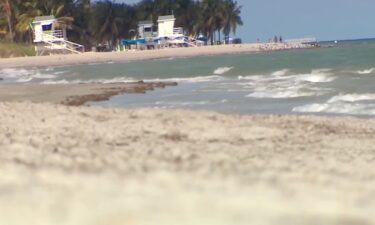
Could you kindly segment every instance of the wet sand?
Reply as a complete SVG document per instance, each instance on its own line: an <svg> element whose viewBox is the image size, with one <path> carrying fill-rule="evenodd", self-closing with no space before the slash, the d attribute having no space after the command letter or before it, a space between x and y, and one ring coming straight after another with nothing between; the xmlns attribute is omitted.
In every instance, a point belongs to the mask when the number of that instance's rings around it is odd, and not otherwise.
<svg viewBox="0 0 375 225"><path fill-rule="evenodd" d="M307 116L249 116L227 115L210 112L196 112L173 110L168 111L144 109L134 110L73 107L48 103L13 103L1 102L0 111L0 222L6 224L45 224L94 225L139 224L189 225L198 224L212 225L231 224L297 224L375 224L373 213L375 208L375 120L344 117L335 118Z"/></svg>
<svg viewBox="0 0 375 225"><path fill-rule="evenodd" d="M37 103L46 102L67 105L76 106L83 105L91 101L102 101L109 100L110 97L120 94L143 94L156 88L164 88L170 86L176 86L177 82L146 82L141 81L137 82L121 83L97 84L53 84L49 85L31 84L22 84L0 85L0 101L14 102L27 101Z"/></svg>

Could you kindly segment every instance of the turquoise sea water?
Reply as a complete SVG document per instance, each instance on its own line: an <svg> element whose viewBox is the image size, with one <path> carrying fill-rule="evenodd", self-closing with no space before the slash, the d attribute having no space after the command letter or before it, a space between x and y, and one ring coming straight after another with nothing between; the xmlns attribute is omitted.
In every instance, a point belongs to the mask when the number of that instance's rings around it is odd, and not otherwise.
<svg viewBox="0 0 375 225"><path fill-rule="evenodd" d="M116 82L124 82L141 80L150 81L177 81L179 86L156 90L145 95L136 94L115 96L109 101L96 103L92 105L107 107L123 107L180 108L198 110L213 110L223 112L247 114L260 113L295 114L310 113L328 115L334 114L375 116L375 40L363 40L361 41L339 42L336 47L253 54L217 56L173 59L174 58L136 62L113 63L31 69L0 69L0 77L4 78L4 83L41 83L46 85L55 83Z"/></svg>

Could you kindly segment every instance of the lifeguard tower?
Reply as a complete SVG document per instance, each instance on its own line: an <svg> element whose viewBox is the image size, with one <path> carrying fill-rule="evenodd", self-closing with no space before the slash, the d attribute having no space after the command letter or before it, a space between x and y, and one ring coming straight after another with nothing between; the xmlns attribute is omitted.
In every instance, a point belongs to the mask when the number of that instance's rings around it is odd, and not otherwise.
<svg viewBox="0 0 375 225"><path fill-rule="evenodd" d="M153 38L153 23L150 19L150 21L140 21L138 24L138 35L140 39L147 38Z"/></svg>
<svg viewBox="0 0 375 225"><path fill-rule="evenodd" d="M158 23L158 37L160 38L167 37L171 37L182 36L183 34L183 29L179 27L180 28L176 28L174 27L175 21L176 20L174 16L175 15L166 15L164 16L159 16L157 21Z"/></svg>
<svg viewBox="0 0 375 225"><path fill-rule="evenodd" d="M164 16L159 16L157 21L158 23L158 34L159 44L162 46L180 46L185 44L190 45L185 39L186 39L183 32L183 29L180 27L174 28L175 23L175 19L174 15L166 15Z"/></svg>
<svg viewBox="0 0 375 225"><path fill-rule="evenodd" d="M32 27L34 34L34 41L37 55L67 54L70 53L82 53L84 50L84 46L68 41L66 35L66 30L65 25L58 22L54 16L39 16L41 17L36 17L32 23Z"/></svg>

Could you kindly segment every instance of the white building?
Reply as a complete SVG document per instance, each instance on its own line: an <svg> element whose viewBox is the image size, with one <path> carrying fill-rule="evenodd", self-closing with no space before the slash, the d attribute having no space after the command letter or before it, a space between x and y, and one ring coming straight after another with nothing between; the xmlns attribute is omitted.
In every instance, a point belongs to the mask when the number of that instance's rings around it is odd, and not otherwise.
<svg viewBox="0 0 375 225"><path fill-rule="evenodd" d="M153 23L150 19L150 21L140 21L138 24L138 37L142 39L145 38L152 38L153 36Z"/></svg>
<svg viewBox="0 0 375 225"><path fill-rule="evenodd" d="M158 21L157 19L158 25L158 37L173 37L174 35L174 24L176 19L175 19L174 15L168 15L164 16L159 16Z"/></svg>

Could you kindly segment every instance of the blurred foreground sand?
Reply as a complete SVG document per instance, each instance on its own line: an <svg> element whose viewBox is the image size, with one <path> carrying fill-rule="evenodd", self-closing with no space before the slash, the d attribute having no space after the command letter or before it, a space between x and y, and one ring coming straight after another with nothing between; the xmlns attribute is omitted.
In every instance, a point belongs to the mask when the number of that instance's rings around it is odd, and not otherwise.
<svg viewBox="0 0 375 225"><path fill-rule="evenodd" d="M45 103L41 104L23 103L0 103L0 224L109 225L137 224L141 225L244 224L375 224L374 212L375 208L375 121L367 119L302 116L248 116L226 115L210 112L168 111L144 109L136 110L106 109L83 107L70 107Z"/></svg>

